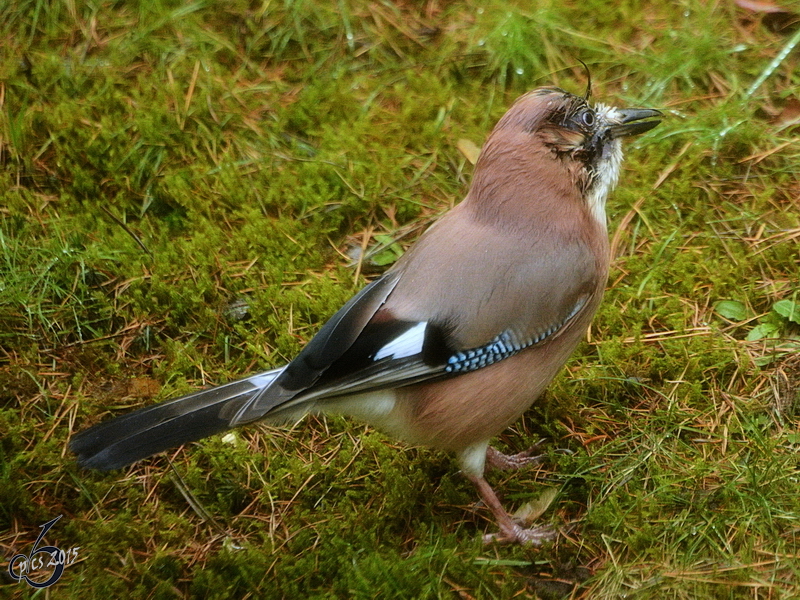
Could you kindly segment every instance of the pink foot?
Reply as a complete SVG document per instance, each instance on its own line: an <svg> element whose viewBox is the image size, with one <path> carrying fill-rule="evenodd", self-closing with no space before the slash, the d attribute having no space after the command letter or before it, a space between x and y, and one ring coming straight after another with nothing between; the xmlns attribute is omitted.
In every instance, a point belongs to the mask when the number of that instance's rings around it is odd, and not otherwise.
<svg viewBox="0 0 800 600"><path fill-rule="evenodd" d="M541 440L526 450L517 454L509 455L504 454L493 447L489 446L486 452L486 465L490 468L502 471L515 471L541 462L544 455L535 455L545 440Z"/></svg>
<svg viewBox="0 0 800 600"><path fill-rule="evenodd" d="M492 511L498 524L500 531L496 533L487 534L483 536L483 542L487 544L492 542L501 543L516 543L527 545L539 546L546 542L554 539L557 534L555 529L549 526L526 529L517 522L503 508L495 492L482 476L468 476L475 485L481 498L486 506Z"/></svg>
<svg viewBox="0 0 800 600"><path fill-rule="evenodd" d="M541 546L543 543L554 540L557 536L556 530L550 526L546 526L526 529L514 523L510 530L487 534L483 536L483 544L497 543L502 544L517 543L524 545Z"/></svg>

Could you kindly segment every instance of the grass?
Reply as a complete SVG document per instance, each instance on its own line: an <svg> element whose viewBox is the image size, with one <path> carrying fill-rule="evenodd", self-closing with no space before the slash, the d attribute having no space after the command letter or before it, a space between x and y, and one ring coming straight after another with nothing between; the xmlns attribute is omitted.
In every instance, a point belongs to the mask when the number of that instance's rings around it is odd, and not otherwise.
<svg viewBox="0 0 800 600"><path fill-rule="evenodd" d="M51 590L60 597L203 598L508 598L795 598L800 596L799 394L797 240L800 233L796 102L800 81L795 51L770 70L770 64L796 35L790 18L761 15L723 2L638 3L480 2L194 2L64 3L16 0L0 7L0 539L4 557L32 549L41 524L63 513L46 540L62 548L80 546L80 558ZM655 131L629 144L622 183L608 204L614 259L607 297L585 342L540 402L497 440L501 447L520 450L546 435L548 460L540 469L491 479L509 505L519 506L556 487L560 494L543 519L560 527L559 540L545 548L481 547L479 535L493 526L447 455L403 446L358 423L313 418L285 430L253 426L111 474L82 473L65 450L70 433L114 414L287 361L349 296L466 193L471 171L458 140L479 144L516 96L537 85L556 84L580 94L587 80L579 59L589 64L598 101L664 108L668 118ZM2 596L35 596L25 583L1 582Z"/></svg>

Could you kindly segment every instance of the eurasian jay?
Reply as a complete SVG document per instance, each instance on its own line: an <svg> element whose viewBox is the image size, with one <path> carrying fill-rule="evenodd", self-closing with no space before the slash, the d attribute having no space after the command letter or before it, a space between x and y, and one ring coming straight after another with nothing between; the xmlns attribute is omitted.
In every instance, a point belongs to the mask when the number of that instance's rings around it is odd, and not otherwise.
<svg viewBox="0 0 800 600"><path fill-rule="evenodd" d="M489 446L490 439L516 420L540 395L582 339L601 300L610 264L605 209L607 195L617 182L622 156L620 138L649 131L659 123L660 111L648 109L618 109L600 104L591 107L587 99L547 86L521 96L496 125L480 153L467 197L428 229L392 267L346 303L288 365L133 412L94 426L74 436L69 445L83 467L102 470L117 469L159 452L257 420L286 421L310 413L333 413L356 417L401 440L455 453L461 468L498 521L500 532L485 538L538 544L553 535L548 528L525 529L510 517L483 476L486 463L503 466L525 463L524 457L506 457Z"/></svg>

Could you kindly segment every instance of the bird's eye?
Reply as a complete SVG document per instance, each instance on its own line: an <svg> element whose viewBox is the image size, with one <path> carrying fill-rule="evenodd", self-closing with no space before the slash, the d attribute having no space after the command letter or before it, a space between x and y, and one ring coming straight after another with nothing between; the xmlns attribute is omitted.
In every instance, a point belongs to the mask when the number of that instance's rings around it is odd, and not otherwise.
<svg viewBox="0 0 800 600"><path fill-rule="evenodd" d="M583 125L590 127L594 125L595 121L595 117L594 113L590 110L584 110L580 116L580 119Z"/></svg>

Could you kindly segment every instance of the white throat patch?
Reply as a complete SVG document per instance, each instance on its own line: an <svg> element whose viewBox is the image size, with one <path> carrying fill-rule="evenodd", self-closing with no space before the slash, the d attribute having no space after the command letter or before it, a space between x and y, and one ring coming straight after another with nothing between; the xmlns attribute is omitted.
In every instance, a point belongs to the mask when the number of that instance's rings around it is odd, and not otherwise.
<svg viewBox="0 0 800 600"><path fill-rule="evenodd" d="M614 139L606 143L603 150L603 154L595 167L594 182L587 196L587 202L591 213L599 224L606 228L607 224L606 209L606 201L609 193L613 190L617 183L623 157L620 139ZM614 124L621 122L621 116L616 109L599 103L594 107L599 120Z"/></svg>

